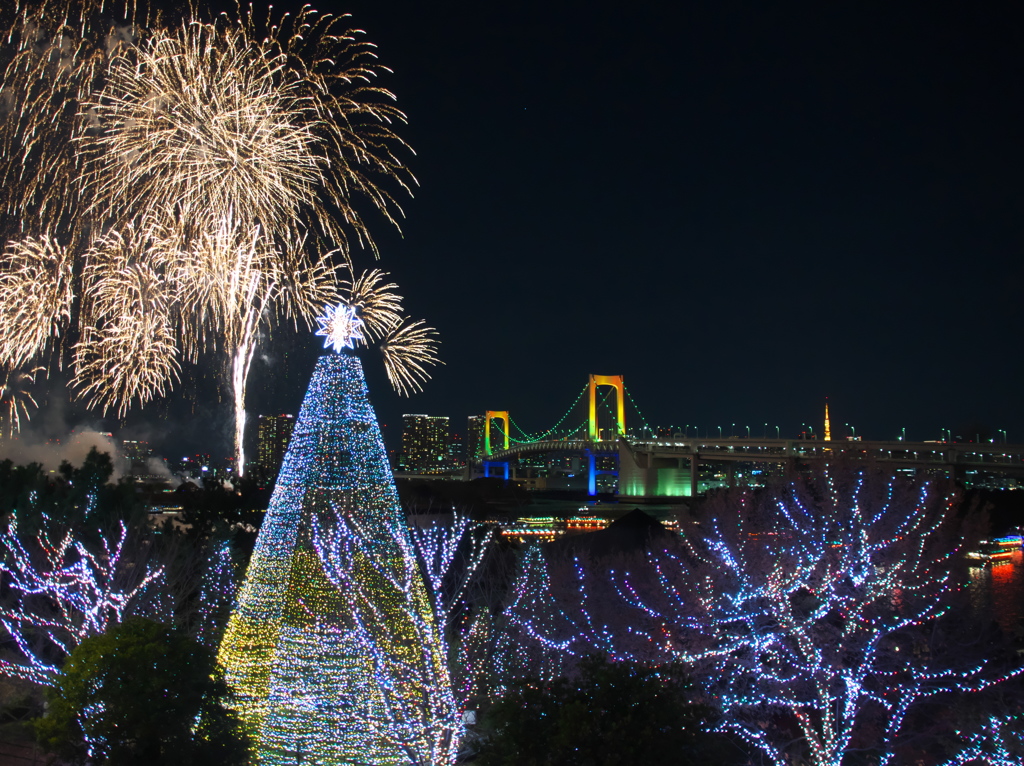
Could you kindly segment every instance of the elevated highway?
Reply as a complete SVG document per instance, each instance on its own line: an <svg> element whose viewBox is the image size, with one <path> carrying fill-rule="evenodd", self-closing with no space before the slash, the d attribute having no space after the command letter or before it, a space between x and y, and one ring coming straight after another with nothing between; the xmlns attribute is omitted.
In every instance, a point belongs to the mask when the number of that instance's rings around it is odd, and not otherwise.
<svg viewBox="0 0 1024 766"><path fill-rule="evenodd" d="M619 462L619 495L625 498L648 498L692 495L699 484L700 466L706 464L724 464L731 484L737 464L781 464L792 470L802 464L841 460L867 462L895 469L941 471L961 479L968 470L1007 475L1024 475L1024 445L929 442L721 438L717 439L683 438L641 439L621 437L607 440L579 439L547 440L511 445L482 458L483 463L507 464L522 456L566 452L588 455L592 472L594 456L618 453Z"/></svg>

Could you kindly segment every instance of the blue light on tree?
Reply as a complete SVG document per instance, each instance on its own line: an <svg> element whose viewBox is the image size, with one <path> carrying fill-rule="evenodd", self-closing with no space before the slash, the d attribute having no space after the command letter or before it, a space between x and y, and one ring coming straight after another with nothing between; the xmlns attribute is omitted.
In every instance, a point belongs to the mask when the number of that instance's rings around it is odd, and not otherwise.
<svg viewBox="0 0 1024 766"><path fill-rule="evenodd" d="M346 353L322 355L313 373L241 591L219 652L228 682L240 697L240 712L255 731L259 764L441 764L453 762L460 716L452 695L442 637L414 553L358 358ZM332 331L327 340L338 349L346 347ZM358 331L348 313L345 326Z"/></svg>

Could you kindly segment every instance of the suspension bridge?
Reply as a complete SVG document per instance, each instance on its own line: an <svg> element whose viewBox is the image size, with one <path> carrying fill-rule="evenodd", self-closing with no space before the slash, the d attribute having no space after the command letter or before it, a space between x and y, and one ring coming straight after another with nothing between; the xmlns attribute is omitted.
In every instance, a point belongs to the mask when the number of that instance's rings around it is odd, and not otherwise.
<svg viewBox="0 0 1024 766"><path fill-rule="evenodd" d="M506 479L516 478L517 469L539 457L562 456L572 460L570 476L581 481L591 497L612 487L620 498L632 501L656 500L700 494L713 487L762 482L772 475L779 475L816 462L842 460L868 461L900 472L928 471L961 479L978 474L1024 476L1024 445L972 443L751 438L738 436L693 438L677 433L659 437L640 412L621 375L591 375L573 403L550 430L532 433L522 430L507 411L486 411L482 452L474 463L484 476L501 475ZM627 432L625 418L627 401L638 417L641 427ZM580 405L586 395L586 416Z"/></svg>

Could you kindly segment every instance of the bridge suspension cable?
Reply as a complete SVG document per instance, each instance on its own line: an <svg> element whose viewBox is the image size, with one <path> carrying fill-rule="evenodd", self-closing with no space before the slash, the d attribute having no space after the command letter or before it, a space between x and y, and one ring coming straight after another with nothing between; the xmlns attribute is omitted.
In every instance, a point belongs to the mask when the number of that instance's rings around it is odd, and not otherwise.
<svg viewBox="0 0 1024 766"><path fill-rule="evenodd" d="M553 426L545 431L531 433L522 428L512 417L508 415L508 422L503 426L500 419L496 419L492 426L503 439L507 438L510 444L523 445L543 441L552 436L568 438L587 431L589 423L585 416L579 425L562 429L563 425L589 390L590 384L582 386L575 399ZM643 428L653 435L654 431L649 422L637 404L635 398L627 387L623 384L624 394L636 413ZM596 406L614 419L615 415L608 403L615 390L611 389L605 391ZM512 435L513 431L518 432L519 437Z"/></svg>
<svg viewBox="0 0 1024 766"><path fill-rule="evenodd" d="M533 435L523 429L510 417L511 424L525 439L518 439L510 435L509 440L521 444L535 442L542 440L556 431L569 416L573 411L588 389L588 385L584 385L575 400L555 424L553 427L537 435Z"/></svg>
<svg viewBox="0 0 1024 766"><path fill-rule="evenodd" d="M521 444L528 444L542 441L553 435L569 437L587 429L588 425L585 420L575 427L566 427L563 432L560 429L587 392L590 385L584 385L573 402L553 426L545 431L532 434L521 427L510 415L508 435L498 420L491 426L503 437L507 436L510 443ZM643 427L653 434L653 430L637 404L631 392L623 386L627 398L636 412ZM605 392L596 406L607 414L614 417L609 401L614 391L610 389ZM512 433L513 429L523 438L519 438Z"/></svg>
<svg viewBox="0 0 1024 766"><path fill-rule="evenodd" d="M609 400L615 391L613 388L609 388L604 391L603 397L596 404L595 411L604 411L613 421L617 418L617 413L613 411L609 403Z"/></svg>
<svg viewBox="0 0 1024 766"><path fill-rule="evenodd" d="M654 431L636 403L634 398L628 388L623 383L623 388L626 394L628 401L632 404L644 427L647 431L653 435Z"/></svg>

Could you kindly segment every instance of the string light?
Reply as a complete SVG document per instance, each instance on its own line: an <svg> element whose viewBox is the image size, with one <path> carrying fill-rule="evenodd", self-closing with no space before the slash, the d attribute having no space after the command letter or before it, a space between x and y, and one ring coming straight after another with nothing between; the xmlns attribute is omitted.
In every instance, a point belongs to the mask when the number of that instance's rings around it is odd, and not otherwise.
<svg viewBox="0 0 1024 766"><path fill-rule="evenodd" d="M444 638L416 560L358 358L339 353L321 357L312 376L239 597L219 650L227 682L237 691L240 713L256 733L255 747L260 764L440 764L453 762L462 720L451 691Z"/></svg>
<svg viewBox="0 0 1024 766"><path fill-rule="evenodd" d="M914 638L948 612L949 595L957 588L949 563L962 552L958 543L950 544L946 524L953 516L953 501L927 482L918 484L862 473L838 477L827 470L819 480L792 484L771 496L733 495L726 512L707 521L703 535L685 536L679 548L654 549L638 571L588 571L580 561L545 557L537 545L527 549L504 616L507 628L497 640L495 663L499 689L511 679L536 675L548 679L566 674L581 655L599 650L614 659L658 664L678 660L689 664L722 714L719 728L736 734L778 766L792 762L789 748L800 741L810 764L840 766L868 707L885 713L879 736L879 766L890 764L913 704L943 693L976 693L1023 671L995 672L987 661L956 665L913 649Z"/></svg>
<svg viewBox="0 0 1024 766"><path fill-rule="evenodd" d="M1015 719L1008 716L990 718L979 731L964 735L965 742L960 752L946 761L940 766L966 766L970 764L984 764L988 766L1019 766L1024 758L1024 737L1019 730L1013 731L1008 729Z"/></svg>
<svg viewBox="0 0 1024 766"><path fill-rule="evenodd" d="M221 632L233 605L235 592L237 588L236 569L232 554L231 538L209 541L210 551L200 580L198 602L198 617L194 632L197 640L215 649L220 642Z"/></svg>
<svg viewBox="0 0 1024 766"><path fill-rule="evenodd" d="M0 673L46 686L55 685L61 663L84 638L104 633L108 626L153 607L148 599L164 580L165 569L133 554L133 540L126 524L120 523L112 536L98 531L99 544L92 550L66 526L43 513L39 534L26 543L18 536L16 511L7 528L0 533L0 567L5 585L13 595L0 614L3 631L17 647L21 660L0 659ZM97 502L93 492L86 507Z"/></svg>

